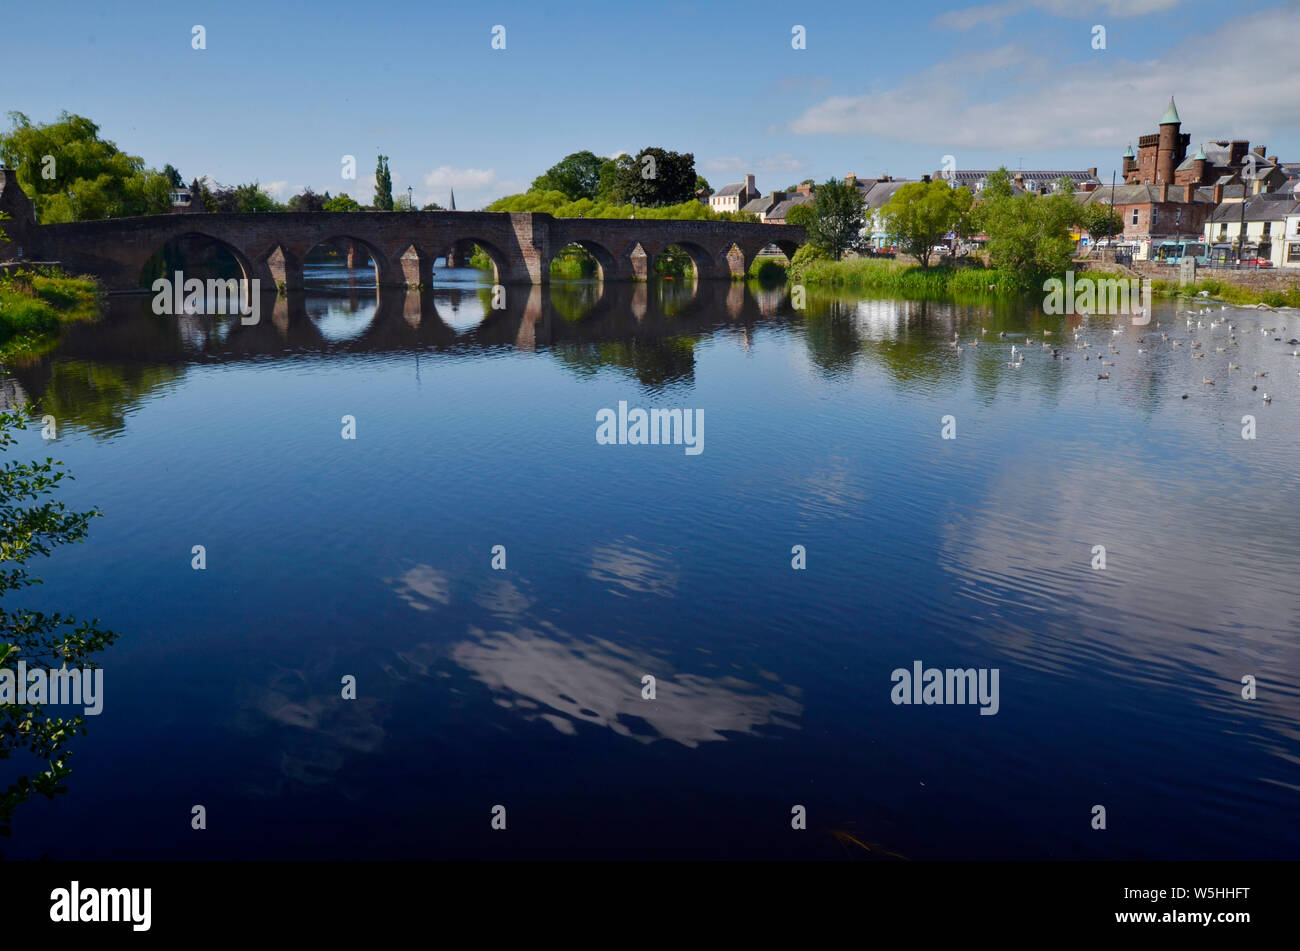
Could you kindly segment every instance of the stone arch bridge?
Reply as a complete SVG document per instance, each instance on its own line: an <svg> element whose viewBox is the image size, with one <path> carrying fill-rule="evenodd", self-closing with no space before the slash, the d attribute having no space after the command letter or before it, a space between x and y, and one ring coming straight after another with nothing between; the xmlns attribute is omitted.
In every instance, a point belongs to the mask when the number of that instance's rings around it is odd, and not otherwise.
<svg viewBox="0 0 1300 951"><path fill-rule="evenodd" d="M557 218L540 213L440 212L319 212L148 216L28 227L25 241L27 257L59 262L72 272L94 274L111 291L141 290L143 270L153 255L174 239L205 238L229 250L249 280L260 279L263 292L281 285L288 292L303 289L303 260L320 244L348 241L370 255L380 286L431 285L435 259L460 256L469 245L478 244L492 259L498 284L547 284L551 260L570 243L583 247L597 260L603 281L644 280L652 271L654 260L670 246L678 246L690 256L701 279L726 278L743 273L759 252L773 244L790 256L806 239L803 227L707 220L609 219Z"/></svg>

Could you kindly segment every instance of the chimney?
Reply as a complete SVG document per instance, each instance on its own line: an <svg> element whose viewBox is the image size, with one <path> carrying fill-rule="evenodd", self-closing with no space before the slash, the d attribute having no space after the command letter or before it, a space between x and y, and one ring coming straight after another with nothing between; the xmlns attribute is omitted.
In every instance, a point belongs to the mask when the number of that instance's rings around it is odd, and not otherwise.
<svg viewBox="0 0 1300 951"><path fill-rule="evenodd" d="M1222 185L1216 184L1213 188L1213 202L1216 206L1222 202L1224 189Z"/></svg>
<svg viewBox="0 0 1300 951"><path fill-rule="evenodd" d="M751 172L745 175L745 185L747 190L751 192L757 192L755 181L755 177Z"/></svg>
<svg viewBox="0 0 1300 951"><path fill-rule="evenodd" d="M1260 145L1252 149L1253 153L1261 158L1265 158L1266 146Z"/></svg>
<svg viewBox="0 0 1300 951"><path fill-rule="evenodd" d="M855 173L848 173L845 177L846 184L855 186L857 182L857 177Z"/></svg>
<svg viewBox="0 0 1300 951"><path fill-rule="evenodd" d="M1160 184L1159 200L1162 204L1168 201L1169 182L1163 180Z"/></svg>
<svg viewBox="0 0 1300 951"><path fill-rule="evenodd" d="M1184 202L1190 203L1193 201L1195 192L1195 183L1188 183L1184 184Z"/></svg>
<svg viewBox="0 0 1300 951"><path fill-rule="evenodd" d="M1097 178L1097 167L1091 167L1086 170L1090 178Z"/></svg>
<svg viewBox="0 0 1300 951"><path fill-rule="evenodd" d="M812 185L807 183L802 184L798 185L796 189L797 193L804 195L812 195Z"/></svg>
<svg viewBox="0 0 1300 951"><path fill-rule="evenodd" d="M1279 164L1278 156L1274 155L1267 158L1267 160L1270 164L1275 165Z"/></svg>

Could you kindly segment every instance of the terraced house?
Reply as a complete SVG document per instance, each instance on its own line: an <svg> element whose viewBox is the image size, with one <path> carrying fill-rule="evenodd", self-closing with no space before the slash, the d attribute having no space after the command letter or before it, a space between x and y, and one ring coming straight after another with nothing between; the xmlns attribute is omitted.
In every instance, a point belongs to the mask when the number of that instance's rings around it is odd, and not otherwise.
<svg viewBox="0 0 1300 951"><path fill-rule="evenodd" d="M1243 258L1269 262L1272 267L1300 267L1300 203L1292 194L1281 192L1249 196L1245 201L1224 201L1215 208L1205 225L1204 237L1212 245L1228 245L1235 252L1240 243Z"/></svg>

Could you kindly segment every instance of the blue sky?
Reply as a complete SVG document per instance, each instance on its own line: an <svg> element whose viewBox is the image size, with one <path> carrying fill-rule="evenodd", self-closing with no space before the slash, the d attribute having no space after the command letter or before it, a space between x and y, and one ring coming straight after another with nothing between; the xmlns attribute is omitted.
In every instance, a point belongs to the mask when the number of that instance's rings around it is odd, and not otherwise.
<svg viewBox="0 0 1300 951"><path fill-rule="evenodd" d="M846 174L918 177L953 155L958 167L1087 168L1108 180L1126 144L1154 128L1172 92L1192 139L1247 138L1286 160L1300 160L1300 1L1282 0L1224 18L1222 4L1193 0L1010 0L976 4L700 3L315 3L305 6L242 2L132 3L129 14L106 3L9 4L0 103L46 122L65 109L94 119L104 135L157 168L170 161L188 178L205 174L224 184L257 180L282 199L305 186L371 200L376 152L388 154L397 193L412 185L417 201L440 201L455 187L459 207L476 207L520 189L566 153L585 148L606 156L654 145L694 153L698 168L716 188L753 170L763 190ZM357 158L357 180L341 180L342 155ZM206 27L206 51L190 48L195 23ZM491 49L492 27L506 27L506 50ZM795 25L806 27L807 49L791 48ZM1094 26L1105 27L1106 49L1093 49Z"/></svg>

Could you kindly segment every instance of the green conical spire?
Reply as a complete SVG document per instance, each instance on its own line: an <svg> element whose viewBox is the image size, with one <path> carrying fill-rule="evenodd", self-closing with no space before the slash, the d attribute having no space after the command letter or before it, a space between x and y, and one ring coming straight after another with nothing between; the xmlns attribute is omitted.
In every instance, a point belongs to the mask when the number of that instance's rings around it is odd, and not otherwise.
<svg viewBox="0 0 1300 951"><path fill-rule="evenodd" d="M1134 158L1135 154L1132 146L1130 142L1123 155L1124 158Z"/></svg>
<svg viewBox="0 0 1300 951"><path fill-rule="evenodd" d="M1180 124L1181 120L1175 105L1174 98L1171 96L1169 105L1160 121L1160 125L1171 124Z"/></svg>
<svg viewBox="0 0 1300 951"><path fill-rule="evenodd" d="M1193 156L1193 160L1207 160L1207 156L1204 149L1203 144L1198 150L1196 154Z"/></svg>

